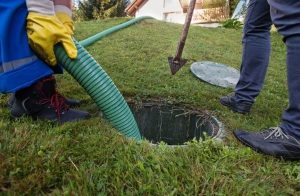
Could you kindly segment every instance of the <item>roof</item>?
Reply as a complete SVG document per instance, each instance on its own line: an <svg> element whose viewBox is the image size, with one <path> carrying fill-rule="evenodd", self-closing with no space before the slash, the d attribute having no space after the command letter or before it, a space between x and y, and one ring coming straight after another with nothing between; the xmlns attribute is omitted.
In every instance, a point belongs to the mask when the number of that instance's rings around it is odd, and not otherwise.
<svg viewBox="0 0 300 196"><path fill-rule="evenodd" d="M133 2L126 7L125 11L127 14L132 16L135 15L136 12L140 7L142 5L149 0L134 0Z"/></svg>

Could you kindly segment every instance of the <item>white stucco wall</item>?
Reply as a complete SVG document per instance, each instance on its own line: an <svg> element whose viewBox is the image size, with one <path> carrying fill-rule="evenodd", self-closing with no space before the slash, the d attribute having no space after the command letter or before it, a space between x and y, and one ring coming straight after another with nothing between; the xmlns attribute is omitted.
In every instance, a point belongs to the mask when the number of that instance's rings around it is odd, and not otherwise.
<svg viewBox="0 0 300 196"><path fill-rule="evenodd" d="M147 0L145 4L141 6L139 10L137 10L136 15L136 17L143 16L151 16L155 18L155 19L178 23L183 23L184 20L181 19L185 17L186 16L182 13L182 9L179 0ZM173 18L174 17L169 18L171 13L171 16L176 16Z"/></svg>
<svg viewBox="0 0 300 196"><path fill-rule="evenodd" d="M180 4L179 0L161 0L164 1L164 10L162 10L166 13L173 12L179 13L182 13L182 8Z"/></svg>
<svg viewBox="0 0 300 196"><path fill-rule="evenodd" d="M145 16L150 16L158 20L161 20L174 23L184 24L186 15L183 11L179 0L147 0L136 12L136 17ZM209 17L204 14L205 10L199 9L201 10L194 10L193 19L192 18L192 23L200 23L204 22L209 21ZM219 10L219 13L224 13L224 11L220 12ZM216 11L220 8L215 8Z"/></svg>
<svg viewBox="0 0 300 196"><path fill-rule="evenodd" d="M166 14L165 15L165 19L163 19L167 22L177 23L180 24L184 24L185 20L186 14L182 13L168 13Z"/></svg>
<svg viewBox="0 0 300 196"><path fill-rule="evenodd" d="M145 4L141 6L139 10L137 10L136 15L136 17L143 16L149 16L153 17L158 20L162 20L164 19L163 10L164 4L164 0L147 0Z"/></svg>

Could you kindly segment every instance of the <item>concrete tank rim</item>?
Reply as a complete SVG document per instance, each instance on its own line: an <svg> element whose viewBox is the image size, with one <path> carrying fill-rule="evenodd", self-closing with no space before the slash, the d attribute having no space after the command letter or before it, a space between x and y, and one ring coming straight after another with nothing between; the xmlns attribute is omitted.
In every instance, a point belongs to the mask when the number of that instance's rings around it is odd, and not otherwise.
<svg viewBox="0 0 300 196"><path fill-rule="evenodd" d="M210 120L214 125L218 127L217 133L212 137L209 138L214 141L219 143L223 143L227 134L225 130L224 124L214 115L212 115L209 113L207 114L210 116ZM139 105L138 105L139 107L141 103L148 103L148 105L150 100L151 102L149 103L153 104L158 102L159 103L162 105L172 105L166 100L152 100L146 99L148 100L141 100L137 101ZM143 137L141 141L138 141L138 143L144 142L148 143L151 147L157 147L162 144L158 143L159 144L152 143L146 139L144 138ZM188 145L189 144L175 145L170 145L166 144L166 146L172 148L187 147ZM183 104L181 108L184 109L189 109L186 104ZM132 100L127 103L131 104L135 104L137 103ZM181 103L174 103L174 106L179 107L179 106L177 105ZM198 109L194 111L204 112ZM202 142L202 140L197 140L200 142Z"/></svg>

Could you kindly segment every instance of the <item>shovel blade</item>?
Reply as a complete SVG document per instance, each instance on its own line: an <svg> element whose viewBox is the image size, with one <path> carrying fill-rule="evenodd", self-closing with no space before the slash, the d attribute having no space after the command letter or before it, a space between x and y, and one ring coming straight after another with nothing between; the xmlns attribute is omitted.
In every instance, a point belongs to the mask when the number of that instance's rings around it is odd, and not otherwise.
<svg viewBox="0 0 300 196"><path fill-rule="evenodd" d="M185 59L181 59L177 60L172 57L168 57L168 60L170 67L172 75L175 75L178 70L186 64L187 60Z"/></svg>

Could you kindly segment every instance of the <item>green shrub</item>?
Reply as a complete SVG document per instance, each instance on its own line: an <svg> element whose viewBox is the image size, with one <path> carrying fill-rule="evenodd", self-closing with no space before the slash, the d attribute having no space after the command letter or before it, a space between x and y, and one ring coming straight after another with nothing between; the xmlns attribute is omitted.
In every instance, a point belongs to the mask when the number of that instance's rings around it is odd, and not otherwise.
<svg viewBox="0 0 300 196"><path fill-rule="evenodd" d="M79 21L110 18L117 17L122 17L126 16L125 10L126 6L131 2L128 0L87 0L83 1L79 1L78 8L74 8L73 11L73 16L74 20Z"/></svg>
<svg viewBox="0 0 300 196"><path fill-rule="evenodd" d="M234 19L230 19L226 20L226 21L222 23L222 26L225 28L232 28L237 29L242 28L243 25L242 22L238 21L240 20Z"/></svg>

